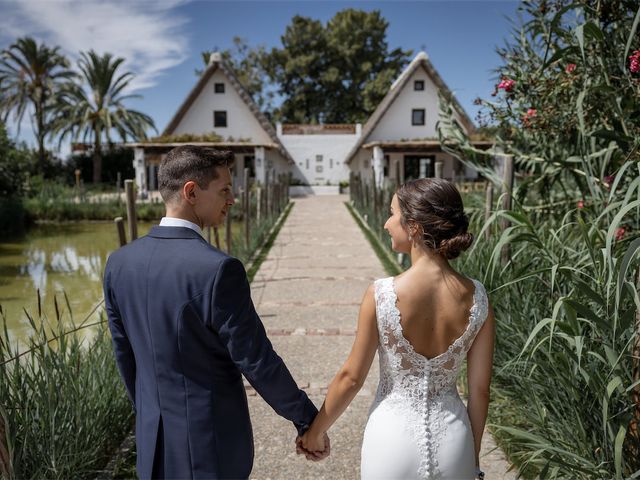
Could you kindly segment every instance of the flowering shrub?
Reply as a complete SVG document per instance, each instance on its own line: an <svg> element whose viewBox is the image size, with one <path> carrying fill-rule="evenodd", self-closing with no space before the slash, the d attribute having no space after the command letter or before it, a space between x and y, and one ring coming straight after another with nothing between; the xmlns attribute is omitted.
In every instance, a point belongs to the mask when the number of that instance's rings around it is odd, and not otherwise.
<svg viewBox="0 0 640 480"><path fill-rule="evenodd" d="M639 478L640 472L640 280L637 273L640 268L640 148L640 6L635 2L608 2L535 0L522 3L525 21L499 53L503 62L495 69L499 81L491 100L478 100L483 107L477 122L496 131L496 146L488 151L475 148L454 120L452 106L442 97L438 130L443 148L501 188L502 178L497 162L504 153L514 157L516 173L513 210L497 210L481 229L492 234L490 242L477 242L467 261L465 273L480 276L491 291L497 314L496 368L493 382L501 403L490 415L499 441L527 478ZM509 228L497 228L503 220L509 222Z"/></svg>

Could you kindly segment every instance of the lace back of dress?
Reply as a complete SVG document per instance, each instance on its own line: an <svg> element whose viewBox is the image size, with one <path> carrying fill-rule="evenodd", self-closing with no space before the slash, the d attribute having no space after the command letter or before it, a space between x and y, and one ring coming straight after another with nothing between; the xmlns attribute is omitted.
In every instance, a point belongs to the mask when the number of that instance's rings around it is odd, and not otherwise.
<svg viewBox="0 0 640 480"><path fill-rule="evenodd" d="M488 308L488 301L482 284L474 280L475 287L474 302L470 312L468 325L464 333L442 354L430 359L417 353L403 335L393 277L376 280L375 289L376 311L379 336L380 381L373 407L383 401L390 402L403 412L404 416L415 419L410 424L412 433L422 454L419 474L420 478L432 478L438 476L437 452L439 447L439 440L444 434L445 427L441 420L443 405L449 400L457 397L456 381L461 366L478 332L486 319Z"/></svg>

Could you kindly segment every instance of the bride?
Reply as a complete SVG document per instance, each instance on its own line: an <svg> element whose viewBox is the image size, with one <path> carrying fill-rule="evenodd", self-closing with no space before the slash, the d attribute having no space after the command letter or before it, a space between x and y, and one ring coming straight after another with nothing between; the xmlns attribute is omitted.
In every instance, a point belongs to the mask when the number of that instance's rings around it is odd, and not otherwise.
<svg viewBox="0 0 640 480"><path fill-rule="evenodd" d="M360 308L356 338L350 355L332 382L321 410L306 434L297 440L298 452L310 455L326 450L325 433L345 410L364 383L377 349L380 363L380 380L364 433L361 458L362 479L448 478L455 479L482 477L479 467L479 451L487 415L494 343L494 316L482 284L455 271L448 263L471 245L474 236L467 232L468 224L459 192L451 182L439 179L418 179L401 186L391 200L390 215L384 227L391 236L393 250L411 255L411 267L400 275L375 281L366 292ZM458 394L456 382L461 365L467 358L468 400L466 409Z"/></svg>

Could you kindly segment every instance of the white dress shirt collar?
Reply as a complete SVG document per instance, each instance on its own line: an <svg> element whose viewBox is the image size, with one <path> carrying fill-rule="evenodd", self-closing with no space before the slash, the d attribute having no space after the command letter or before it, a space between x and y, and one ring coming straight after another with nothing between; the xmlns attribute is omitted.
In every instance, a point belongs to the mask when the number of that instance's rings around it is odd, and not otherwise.
<svg viewBox="0 0 640 480"><path fill-rule="evenodd" d="M160 222L159 226L164 227L184 227L189 228L193 230L202 236L202 231L200 227L194 223L184 219L172 217L163 217Z"/></svg>

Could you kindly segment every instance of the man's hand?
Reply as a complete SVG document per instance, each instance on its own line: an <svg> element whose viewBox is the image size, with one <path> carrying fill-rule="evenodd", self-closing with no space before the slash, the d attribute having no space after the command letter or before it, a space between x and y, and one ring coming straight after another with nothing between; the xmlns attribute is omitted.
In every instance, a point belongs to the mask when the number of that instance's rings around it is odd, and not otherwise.
<svg viewBox="0 0 640 480"><path fill-rule="evenodd" d="M330 440L327 434L325 432L322 437L312 442L307 433L302 437L298 436L295 441L296 447L296 453L305 455L306 459L312 461L320 461L326 458L330 455Z"/></svg>

